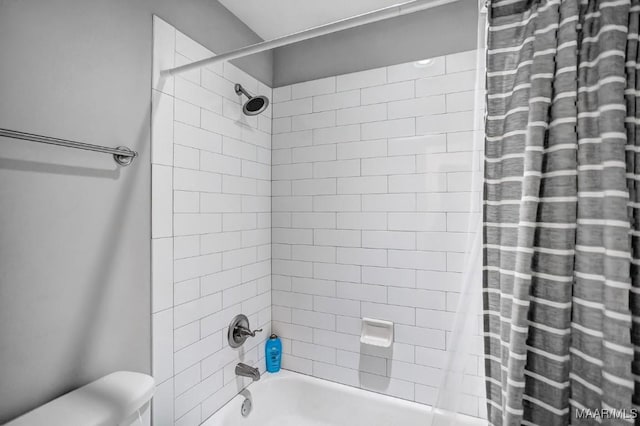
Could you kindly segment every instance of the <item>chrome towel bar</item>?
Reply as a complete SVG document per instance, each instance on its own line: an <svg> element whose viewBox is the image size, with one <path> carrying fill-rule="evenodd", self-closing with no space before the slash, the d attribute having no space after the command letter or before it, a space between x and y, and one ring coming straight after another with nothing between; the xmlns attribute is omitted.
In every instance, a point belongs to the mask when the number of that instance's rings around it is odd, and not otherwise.
<svg viewBox="0 0 640 426"><path fill-rule="evenodd" d="M68 140L39 135L6 129L0 128L0 136L5 137L60 146L91 151L112 154L116 163L122 166L127 166L131 164L138 153L126 147L122 146L114 148Z"/></svg>

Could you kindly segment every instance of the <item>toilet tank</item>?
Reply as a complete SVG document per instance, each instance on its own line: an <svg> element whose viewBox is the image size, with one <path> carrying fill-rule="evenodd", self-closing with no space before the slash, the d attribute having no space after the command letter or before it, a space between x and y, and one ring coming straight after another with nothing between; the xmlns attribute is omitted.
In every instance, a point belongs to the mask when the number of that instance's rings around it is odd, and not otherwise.
<svg viewBox="0 0 640 426"><path fill-rule="evenodd" d="M108 375L66 394L11 421L5 426L115 426L150 425L150 414L149 405L155 389L154 379L150 376L140 373L124 371L119 371Z"/></svg>

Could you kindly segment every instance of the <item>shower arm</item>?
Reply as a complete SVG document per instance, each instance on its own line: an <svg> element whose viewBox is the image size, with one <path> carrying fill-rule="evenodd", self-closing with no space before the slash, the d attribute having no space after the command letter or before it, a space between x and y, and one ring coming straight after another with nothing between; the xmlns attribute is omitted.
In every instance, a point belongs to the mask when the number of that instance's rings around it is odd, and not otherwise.
<svg viewBox="0 0 640 426"><path fill-rule="evenodd" d="M210 65L239 58L299 42L320 36L360 26L366 24L380 21L417 12L439 6L463 0L415 0L394 5L358 15L284 36L271 40L258 43L225 53L166 70L160 71L163 76L179 74Z"/></svg>
<svg viewBox="0 0 640 426"><path fill-rule="evenodd" d="M235 84L234 90L237 95L243 94L250 100L254 97L246 91L240 84Z"/></svg>

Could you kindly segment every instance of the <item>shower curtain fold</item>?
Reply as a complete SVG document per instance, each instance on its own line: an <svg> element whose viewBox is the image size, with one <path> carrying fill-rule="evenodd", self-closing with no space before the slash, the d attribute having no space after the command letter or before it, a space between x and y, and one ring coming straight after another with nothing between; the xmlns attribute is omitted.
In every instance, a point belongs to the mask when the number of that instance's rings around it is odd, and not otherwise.
<svg viewBox="0 0 640 426"><path fill-rule="evenodd" d="M538 424L542 425L573 424L595 420L578 418L577 410L629 410L636 407L633 361L638 359L637 316L640 312L638 293L638 256L640 252L638 212L638 145L635 128L640 121L635 115L640 92L636 87L638 48L638 2L558 0L527 1L499 0L491 4L487 57L487 115L485 127L484 280L485 367L489 422L496 425ZM631 418L606 421L628 424Z"/></svg>

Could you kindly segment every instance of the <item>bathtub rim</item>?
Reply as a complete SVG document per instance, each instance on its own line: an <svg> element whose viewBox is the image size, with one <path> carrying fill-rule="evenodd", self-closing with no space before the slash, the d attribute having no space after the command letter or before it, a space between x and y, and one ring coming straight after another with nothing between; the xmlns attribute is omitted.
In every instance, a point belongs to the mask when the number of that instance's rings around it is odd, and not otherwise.
<svg viewBox="0 0 640 426"><path fill-rule="evenodd" d="M290 370L281 369L278 373L273 373L265 372L259 381L251 383L201 423L201 426L213 426L217 416L225 409L231 409L229 406L235 403L240 407L245 398L246 390L251 393L253 388L260 385L265 382L269 382L280 381L289 379L300 380L310 383L314 383L325 389L330 391L334 389L357 395L366 395L367 399L390 402L400 408L404 407L423 410L425 411L425 425L433 409L432 405L424 404L415 401L411 401L370 390L364 389ZM465 420L464 426L484 426L488 425L488 420L464 414L456 414L460 418Z"/></svg>

